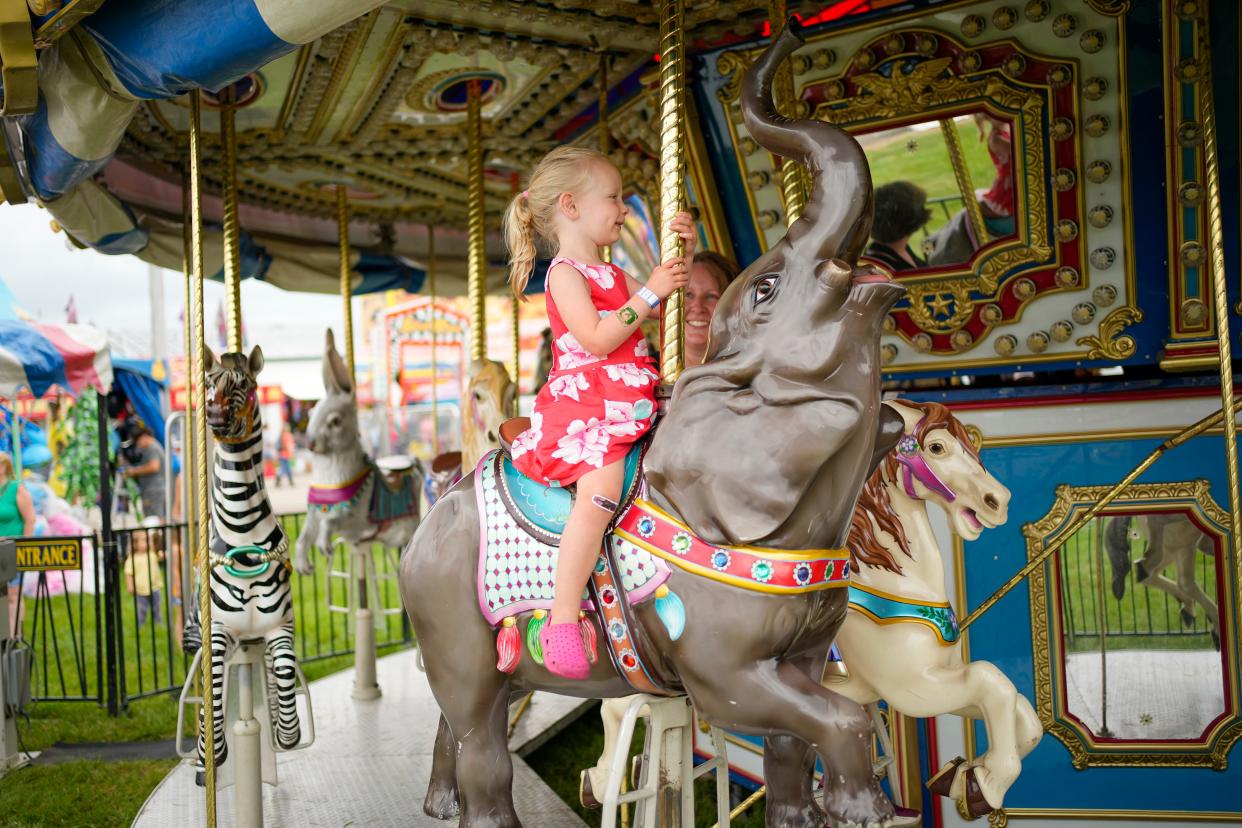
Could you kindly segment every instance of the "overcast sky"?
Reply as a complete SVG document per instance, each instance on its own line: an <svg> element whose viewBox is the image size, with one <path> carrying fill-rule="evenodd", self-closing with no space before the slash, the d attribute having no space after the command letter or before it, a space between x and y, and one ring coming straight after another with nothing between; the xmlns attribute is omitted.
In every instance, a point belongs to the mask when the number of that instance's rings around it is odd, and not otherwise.
<svg viewBox="0 0 1242 828"><path fill-rule="evenodd" d="M131 255L110 256L69 247L65 235L51 231L49 214L32 204L16 206L0 204L0 237L3 241L0 274L21 305L42 322L63 322L70 297L74 298L80 322L116 332L145 344L150 341L151 315L148 265ZM340 332L340 299L335 296L286 292L265 283L249 280L242 284L242 305L248 339L259 343L269 357L315 356L321 354L324 328L330 324ZM164 310L170 354L181 353L181 316L185 283L181 273L159 270L164 277ZM213 340L213 331L224 290L222 284L208 281L205 286L205 303L209 345ZM355 300L355 319L360 312Z"/></svg>

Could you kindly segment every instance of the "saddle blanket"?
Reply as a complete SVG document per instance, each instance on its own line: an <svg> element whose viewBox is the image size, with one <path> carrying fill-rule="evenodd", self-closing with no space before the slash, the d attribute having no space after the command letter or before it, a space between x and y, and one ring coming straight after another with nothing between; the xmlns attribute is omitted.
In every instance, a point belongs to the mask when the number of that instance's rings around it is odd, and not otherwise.
<svg viewBox="0 0 1242 828"><path fill-rule="evenodd" d="M489 455L475 469L475 488L480 520L480 549L478 559L477 587L480 609L491 627L499 627L504 618L539 609L548 610L552 606L558 548L535 538L511 515L502 498L495 458ZM665 563L647 551L614 534L611 539L616 573L629 604L637 604L649 597L669 578L671 570ZM582 609L590 611L596 608L584 589Z"/></svg>

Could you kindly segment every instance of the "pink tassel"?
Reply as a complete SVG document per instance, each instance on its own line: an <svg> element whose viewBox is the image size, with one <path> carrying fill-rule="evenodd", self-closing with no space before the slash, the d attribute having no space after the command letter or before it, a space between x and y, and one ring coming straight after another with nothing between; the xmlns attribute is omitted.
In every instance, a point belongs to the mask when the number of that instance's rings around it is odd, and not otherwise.
<svg viewBox="0 0 1242 828"><path fill-rule="evenodd" d="M579 622L584 644L586 650L588 661L593 664L597 661L598 657L597 652L597 640L594 626L591 620L585 613L580 611L579 618Z"/></svg>
<svg viewBox="0 0 1242 828"><path fill-rule="evenodd" d="M504 673L512 673L517 667L520 661L522 649L521 637L514 617L505 617L497 637L497 650L498 654L497 669Z"/></svg>

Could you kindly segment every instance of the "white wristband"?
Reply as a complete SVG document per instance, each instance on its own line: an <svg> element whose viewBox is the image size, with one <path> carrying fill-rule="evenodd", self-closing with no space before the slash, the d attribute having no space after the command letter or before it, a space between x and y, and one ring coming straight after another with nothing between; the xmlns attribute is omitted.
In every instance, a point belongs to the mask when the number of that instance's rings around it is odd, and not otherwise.
<svg viewBox="0 0 1242 828"><path fill-rule="evenodd" d="M642 286L637 290L635 295L644 301L650 308L655 309L660 305L661 301L659 297L649 287Z"/></svg>

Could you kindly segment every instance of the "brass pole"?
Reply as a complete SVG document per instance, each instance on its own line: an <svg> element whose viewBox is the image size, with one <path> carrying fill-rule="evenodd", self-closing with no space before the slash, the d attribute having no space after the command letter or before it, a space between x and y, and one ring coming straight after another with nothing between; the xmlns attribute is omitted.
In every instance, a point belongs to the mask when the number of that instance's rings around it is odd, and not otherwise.
<svg viewBox="0 0 1242 828"><path fill-rule="evenodd" d="M521 351L520 330L520 302L515 295L511 300L513 344L513 373L514 395L512 416L517 417L520 411L520 355ZM515 198L518 194L519 180L518 174L514 172L511 176L511 198Z"/></svg>
<svg viewBox="0 0 1242 828"><path fill-rule="evenodd" d="M225 303L227 324L227 351L239 353L243 351L240 290L240 232L238 212L238 170L235 119L232 91L227 89L220 94L218 111L220 121L222 157L223 245L223 264L226 293Z"/></svg>
<svg viewBox="0 0 1242 828"><path fill-rule="evenodd" d="M684 203L683 123L685 112L684 98L685 80L683 12L682 0L660 0L660 214L659 225L661 262L682 255L684 246L679 236L667 228ZM663 319L664 327L661 354L661 380L668 385L674 383L684 368L684 290L678 289L665 302Z"/></svg>
<svg viewBox="0 0 1242 828"><path fill-rule="evenodd" d="M1003 585L966 617L959 626L960 632L965 630L1063 545L1077 532L1114 500L1136 479L1156 462L1167 450L1178 447L1190 439L1220 424L1225 415L1224 409L1220 409L1164 441L1124 478L1075 520L1061 535L1061 539L1042 549Z"/></svg>
<svg viewBox="0 0 1242 828"><path fill-rule="evenodd" d="M436 272L435 227L428 224L427 229L428 242L427 263L427 278L430 301L429 310L431 364L432 368L431 396L433 427L432 426L433 448L431 453L433 460L439 453L438 392L438 376L436 314L437 287Z"/></svg>
<svg viewBox="0 0 1242 828"><path fill-rule="evenodd" d="M206 340L204 310L204 275L201 200L201 93L196 91L190 94L190 128L189 133L191 266L194 284L193 321L193 368L190 379L193 432L195 444L193 454L196 461L196 561L199 577L199 616L202 640L200 682L203 698L204 743L205 747L204 766L206 801L206 823L209 828L216 827L216 771L214 755L214 701L212 695L211 622L209 536L210 527L207 470L207 433L205 400L206 380Z"/></svg>
<svg viewBox="0 0 1242 828"><path fill-rule="evenodd" d="M951 162L966 212L978 245L981 247L987 243L987 232L981 209L975 194L970 174L954 121L952 118L940 120L939 124Z"/></svg>
<svg viewBox="0 0 1242 828"><path fill-rule="evenodd" d="M470 310L470 356L472 361L485 360L487 355L486 332L486 281L483 156L480 91L478 80L471 80L468 85L467 114L467 142L468 278L468 302Z"/></svg>
<svg viewBox="0 0 1242 828"><path fill-rule="evenodd" d="M1221 193L1215 112L1207 22L1205 15L1199 22L1200 63L1204 76L1200 84L1200 113L1203 126L1203 138L1206 173L1207 240L1210 253L1212 283L1220 363L1221 394L1223 403L1226 458L1230 504L1230 529L1234 563L1242 574L1242 500L1240 496L1236 425L1234 410L1232 363L1222 223Z"/></svg>
<svg viewBox="0 0 1242 828"><path fill-rule="evenodd" d="M611 139L608 121L608 54L601 50L599 54L599 66L598 70L599 84L598 107L598 123L600 146L600 152L606 156L610 153L611 145Z"/></svg>
<svg viewBox="0 0 1242 828"><path fill-rule="evenodd" d="M191 605L188 598L192 594L194 557L190 556L191 565L186 565L186 553L195 549L197 515L194 480L198 466L196 460L197 455L194 413L191 398L194 379L191 362L194 346L194 338L192 324L194 280L195 276L192 248L192 210L190 161L182 169L182 232L184 288L183 340L185 361L185 404L186 414L182 428L183 460L182 483L182 517L186 523L182 552L178 559L183 569L181 573L183 601L182 605L183 627L185 615Z"/></svg>
<svg viewBox="0 0 1242 828"><path fill-rule="evenodd" d="M1103 550L1104 542L1103 521L1097 519L1094 532L1095 560L1097 571L1097 593L1094 599L1097 604L1097 620L1101 676L1101 728L1097 735L1108 738L1112 736L1107 724L1107 669L1106 630L1107 622L1105 597Z"/></svg>
<svg viewBox="0 0 1242 828"><path fill-rule="evenodd" d="M347 188L343 184L337 183L336 190L339 255L340 290L343 306L343 333L345 348L345 362L351 378L355 377L355 366L352 321L352 273L350 263L350 245L348 236L349 220L349 213Z"/></svg>
<svg viewBox="0 0 1242 828"><path fill-rule="evenodd" d="M782 202L786 212L787 224L791 225L800 218L805 210L806 198L803 175L800 164L792 159L781 158L780 174ZM787 59L778 67L774 87L775 104L779 113L787 117L797 117L795 91L791 61ZM783 31L788 19L786 0L768 0L771 35L773 41Z"/></svg>

